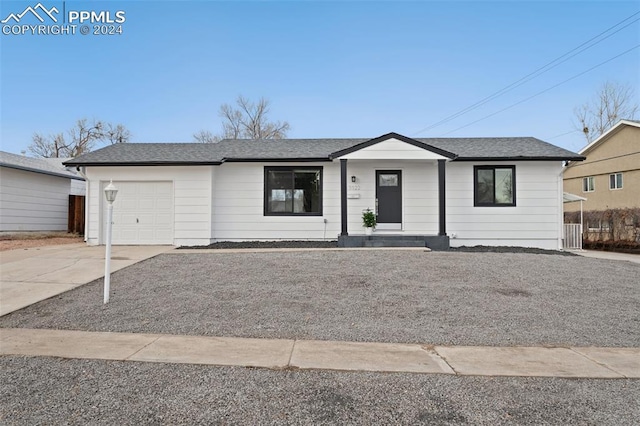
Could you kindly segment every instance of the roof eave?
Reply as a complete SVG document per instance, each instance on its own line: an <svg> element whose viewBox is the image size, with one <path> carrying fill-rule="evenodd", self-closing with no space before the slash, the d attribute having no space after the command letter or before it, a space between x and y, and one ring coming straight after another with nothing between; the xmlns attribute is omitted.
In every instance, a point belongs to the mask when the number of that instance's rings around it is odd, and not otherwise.
<svg viewBox="0 0 640 426"><path fill-rule="evenodd" d="M189 166L198 165L219 165L223 163L220 161L156 161L122 162L97 162L66 162L62 164L75 167L96 167L103 166L107 167L118 166L128 167L137 166L180 166L191 165Z"/></svg>
<svg viewBox="0 0 640 426"><path fill-rule="evenodd" d="M622 119L612 127L593 141L579 151L578 153L581 154L587 153L602 143L602 142L616 133L624 126L636 127L640 128L640 123L634 121L626 120Z"/></svg>
<svg viewBox="0 0 640 426"><path fill-rule="evenodd" d="M508 157L459 157L451 161L471 162L469 161L582 161L586 159L586 157L580 156L574 156L570 157L566 156L555 156L551 157L547 156L512 156Z"/></svg>
<svg viewBox="0 0 640 426"><path fill-rule="evenodd" d="M63 173L57 173L52 171L48 171L40 169L32 168L24 166L20 166L12 164L4 163L0 163L0 166L14 169L41 174L57 177L84 181L85 179L79 176L65 174Z"/></svg>
<svg viewBox="0 0 640 426"><path fill-rule="evenodd" d="M123 166L127 167L136 166L185 166L212 165L216 166L231 162L319 162L327 162L332 160L327 157L289 157L285 158L225 158L219 161L165 161L113 162L68 162L63 164L75 167L98 167L102 166L106 167Z"/></svg>
<svg viewBox="0 0 640 426"><path fill-rule="evenodd" d="M284 157L282 158L225 158L222 162L280 162L328 162L332 160L328 157Z"/></svg>

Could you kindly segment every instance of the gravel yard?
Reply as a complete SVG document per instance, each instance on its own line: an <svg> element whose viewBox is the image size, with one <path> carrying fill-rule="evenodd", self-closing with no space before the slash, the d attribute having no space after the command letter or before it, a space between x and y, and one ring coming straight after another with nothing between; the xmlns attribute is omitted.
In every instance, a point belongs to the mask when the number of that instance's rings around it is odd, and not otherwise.
<svg viewBox="0 0 640 426"><path fill-rule="evenodd" d="M255 253L177 253L161 255L112 274L112 301L106 306L102 306L102 279L0 318L0 327L52 328L97 331L139 332L248 337L423 343L453 345L477 345L640 346L640 265L628 262L591 259L581 257L512 253L489 253L384 251L322 251Z"/></svg>
<svg viewBox="0 0 640 426"><path fill-rule="evenodd" d="M431 425L454 424L494 425L507 424L572 424L633 425L640 419L640 380L588 380L582 379L461 377L441 375L354 373L323 371L276 371L235 367L219 367L43 358L1 357L0 362L0 422L5 425L63 424L80 425L92 424L119 425L162 424L294 424L298 425L325 424L427 424Z"/></svg>

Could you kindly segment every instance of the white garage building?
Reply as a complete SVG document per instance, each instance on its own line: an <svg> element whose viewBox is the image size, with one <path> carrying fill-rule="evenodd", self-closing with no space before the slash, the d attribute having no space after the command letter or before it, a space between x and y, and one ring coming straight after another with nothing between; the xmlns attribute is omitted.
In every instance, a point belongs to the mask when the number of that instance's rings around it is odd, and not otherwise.
<svg viewBox="0 0 640 426"><path fill-rule="evenodd" d="M85 196L85 181L73 168L68 169L61 163L69 159L49 158L32 158L20 155L0 151L0 231L66 231L68 226L69 195Z"/></svg>

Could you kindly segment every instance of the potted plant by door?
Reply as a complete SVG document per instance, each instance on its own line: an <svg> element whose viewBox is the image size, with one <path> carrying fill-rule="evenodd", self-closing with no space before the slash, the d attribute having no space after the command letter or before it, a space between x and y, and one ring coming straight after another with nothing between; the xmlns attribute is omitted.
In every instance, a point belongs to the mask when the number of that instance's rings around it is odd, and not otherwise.
<svg viewBox="0 0 640 426"><path fill-rule="evenodd" d="M363 226L365 229L365 235L371 235L373 231L373 230L376 226L376 216L374 212L370 209L368 207L365 211L364 209L362 216Z"/></svg>

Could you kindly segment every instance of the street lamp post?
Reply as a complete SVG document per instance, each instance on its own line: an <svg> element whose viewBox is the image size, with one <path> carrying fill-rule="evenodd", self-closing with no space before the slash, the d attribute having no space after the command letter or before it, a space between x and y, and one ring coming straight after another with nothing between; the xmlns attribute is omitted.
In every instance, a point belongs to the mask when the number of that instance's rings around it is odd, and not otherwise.
<svg viewBox="0 0 640 426"><path fill-rule="evenodd" d="M109 303L110 287L110 276L111 250L112 230L113 208L113 204L115 200L118 189L113 184L111 180L108 186L106 186L104 190L105 195L108 205L106 236L105 270L104 283L104 304Z"/></svg>

